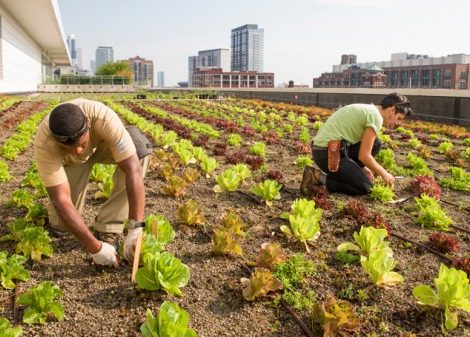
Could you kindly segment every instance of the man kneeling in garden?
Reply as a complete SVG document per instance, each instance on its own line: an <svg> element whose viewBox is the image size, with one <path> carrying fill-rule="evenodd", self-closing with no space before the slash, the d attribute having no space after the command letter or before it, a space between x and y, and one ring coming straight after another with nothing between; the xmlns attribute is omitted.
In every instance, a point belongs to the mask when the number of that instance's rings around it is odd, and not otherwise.
<svg viewBox="0 0 470 337"><path fill-rule="evenodd" d="M353 104L342 107L332 114L320 128L314 139L312 146L313 159L320 169L307 167L304 172L300 190L307 195L313 186L323 184L331 192L339 192L351 195L364 195L370 193L372 185L371 180L375 174L381 177L385 184L394 185L395 177L385 170L373 157L381 150L381 143L377 136L383 126L388 127L393 127L412 113L408 97L395 93L386 96L379 105L369 104Z"/></svg>
<svg viewBox="0 0 470 337"><path fill-rule="evenodd" d="M115 112L100 102L83 99L77 99L56 106L41 122L34 140L34 157L38 165L38 172L46 187L49 197L48 209L50 225L55 233L71 232L91 255L95 264L118 267L117 251L118 240L122 235L125 223L127 223L127 235L124 241L124 253L127 260L133 259L136 240L143 227L145 196L143 178L146 171L151 150L147 139L135 128L126 129ZM94 163L117 164L113 179L113 189L109 198L101 207L96 217L94 226L97 232L97 238L92 234L82 217L89 177Z"/></svg>

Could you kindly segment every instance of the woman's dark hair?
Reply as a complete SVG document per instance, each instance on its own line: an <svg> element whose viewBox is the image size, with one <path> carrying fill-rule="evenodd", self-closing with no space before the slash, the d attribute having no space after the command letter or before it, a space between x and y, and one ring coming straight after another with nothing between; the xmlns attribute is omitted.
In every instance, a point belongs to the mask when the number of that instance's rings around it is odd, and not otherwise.
<svg viewBox="0 0 470 337"><path fill-rule="evenodd" d="M383 98L382 102L379 104L384 108L392 107L394 106L399 113L405 114L405 116L409 116L413 112L410 106L410 102L406 96L396 93L391 93Z"/></svg>
<svg viewBox="0 0 470 337"><path fill-rule="evenodd" d="M57 140L67 145L73 145L87 130L87 120L85 115L81 109L77 105L69 103L65 103L57 106L51 111L49 119L49 127L53 137Z"/></svg>

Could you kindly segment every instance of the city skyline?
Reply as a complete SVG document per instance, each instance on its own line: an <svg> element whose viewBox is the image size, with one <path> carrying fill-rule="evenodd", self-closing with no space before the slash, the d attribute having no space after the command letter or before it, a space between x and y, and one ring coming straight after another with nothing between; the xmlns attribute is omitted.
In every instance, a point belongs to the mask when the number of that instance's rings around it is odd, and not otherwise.
<svg viewBox="0 0 470 337"><path fill-rule="evenodd" d="M194 7L190 1L179 1L157 4L151 1L117 2L106 0L95 2L88 0L77 2L58 0L65 34L75 34L77 47L82 48L83 65L88 65L93 58L97 46L108 44L114 47L115 59L127 59L135 54L154 61L156 70L165 71L166 85L173 86L187 78L187 57L197 50L221 48L230 48L230 29L247 24L256 24L264 29L264 69L275 72L276 84L293 80L298 84L302 83L311 84L313 78L330 71L342 54L357 54L359 62L386 61L391 53L406 52L416 54L424 54L437 57L460 53L470 54L470 47L465 45L467 28L466 14L470 8L470 4L462 0L450 0L444 5L438 0L408 2L403 0L376 1L368 0L316 0L306 1L294 0L288 4L280 1L261 1L251 2L240 0L235 8L212 0L203 0L200 6ZM102 21L102 16L113 16L113 20Z"/></svg>

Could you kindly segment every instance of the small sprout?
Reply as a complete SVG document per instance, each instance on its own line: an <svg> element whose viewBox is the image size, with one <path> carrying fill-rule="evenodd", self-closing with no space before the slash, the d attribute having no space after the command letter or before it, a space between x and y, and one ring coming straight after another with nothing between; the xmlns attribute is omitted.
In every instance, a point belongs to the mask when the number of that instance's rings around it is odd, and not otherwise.
<svg viewBox="0 0 470 337"><path fill-rule="evenodd" d="M261 245L261 249L256 262L258 267L266 268L272 271L276 266L285 261L285 255L282 250L281 246L277 243L268 243L266 242Z"/></svg>
<svg viewBox="0 0 470 337"><path fill-rule="evenodd" d="M429 242L432 248L436 250L445 254L446 253L456 252L458 248L458 242L456 238L450 235L445 234L441 233L434 233L429 236Z"/></svg>
<svg viewBox="0 0 470 337"><path fill-rule="evenodd" d="M195 169L191 167L187 167L183 173L183 178L186 182L191 183L196 181L201 175L198 170Z"/></svg>
<svg viewBox="0 0 470 337"><path fill-rule="evenodd" d="M276 181L268 179L255 186L251 189L252 193L258 196L263 199L268 206L272 206L272 201L281 199L280 191L283 186Z"/></svg>
<svg viewBox="0 0 470 337"><path fill-rule="evenodd" d="M187 192L186 186L187 184L185 180L175 175L174 175L169 178L168 183L164 186L163 187L163 192L166 194L176 197L176 198L183 197Z"/></svg>
<svg viewBox="0 0 470 337"><path fill-rule="evenodd" d="M204 214L199 205L196 201L191 199L183 205L179 207L178 212L178 218L184 223L188 225L203 225L205 222L205 218Z"/></svg>
<svg viewBox="0 0 470 337"><path fill-rule="evenodd" d="M305 169L308 165L308 167L312 167L313 165L313 161L311 157L309 156L302 155L297 157L294 163L299 169Z"/></svg>
<svg viewBox="0 0 470 337"><path fill-rule="evenodd" d="M370 197L371 199L378 200L384 202L392 201L395 195L391 187L388 186L382 183L378 182L373 185L371 190Z"/></svg>
<svg viewBox="0 0 470 337"><path fill-rule="evenodd" d="M241 279L241 283L243 288L243 297L249 301L253 301L256 297L260 297L265 295L269 292L279 290L283 288L283 284L273 275L271 271L261 268L256 268L252 275L251 275L250 279L244 278Z"/></svg>

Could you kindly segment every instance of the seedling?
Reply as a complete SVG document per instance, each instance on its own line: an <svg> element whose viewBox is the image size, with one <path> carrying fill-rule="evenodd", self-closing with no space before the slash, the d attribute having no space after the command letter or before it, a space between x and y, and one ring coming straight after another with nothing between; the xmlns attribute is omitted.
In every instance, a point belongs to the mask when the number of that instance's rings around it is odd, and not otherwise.
<svg viewBox="0 0 470 337"><path fill-rule="evenodd" d="M261 183L252 188L251 192L258 196L265 201L266 205L272 206L272 201L281 199L280 191L283 186L274 180L266 179Z"/></svg>
<svg viewBox="0 0 470 337"><path fill-rule="evenodd" d="M269 270L261 268L256 268L249 279L243 278L240 280L243 288L243 297L249 301L253 301L255 298L263 296L270 292L282 289L283 285Z"/></svg>
<svg viewBox="0 0 470 337"><path fill-rule="evenodd" d="M436 293L429 285L419 285L413 289L413 296L417 299L419 304L427 305L435 307L441 307L444 311L444 325L446 329L453 330L458 326L458 313L454 309L461 309L470 313L470 287L468 278L465 272L451 268L446 267L444 264L440 264L439 273L438 277L433 280L437 291Z"/></svg>
<svg viewBox="0 0 470 337"><path fill-rule="evenodd" d="M161 306L156 317L152 313L149 309L147 309L146 316L146 321L141 325L140 330L143 337L160 337L173 335L177 336L192 337L197 337L195 330L188 328L189 318L189 314L178 306L178 304L165 301Z"/></svg>
<svg viewBox="0 0 470 337"><path fill-rule="evenodd" d="M58 320L62 320L64 316L64 310L62 304L57 300L62 294L62 292L58 286L46 281L32 288L25 294L21 294L15 303L26 306L23 316L23 322L29 324L44 324L49 316L55 316Z"/></svg>
<svg viewBox="0 0 470 337"><path fill-rule="evenodd" d="M179 207L178 212L178 218L184 223L188 225L203 225L205 222L205 217L203 212L201 208L197 202L191 199L183 205Z"/></svg>

